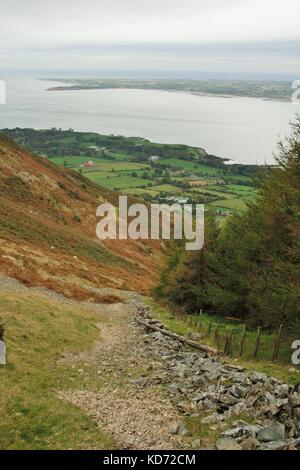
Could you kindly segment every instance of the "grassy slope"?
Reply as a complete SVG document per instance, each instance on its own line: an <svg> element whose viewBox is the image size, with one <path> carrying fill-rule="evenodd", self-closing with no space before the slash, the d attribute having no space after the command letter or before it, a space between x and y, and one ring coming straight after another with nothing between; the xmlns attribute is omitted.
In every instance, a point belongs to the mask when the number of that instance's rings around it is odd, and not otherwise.
<svg viewBox="0 0 300 470"><path fill-rule="evenodd" d="M80 383L83 390L93 379L93 372L85 368L87 376L80 372L82 364L78 363L75 369L62 365L58 366L56 361L67 351L78 351L89 349L99 338L99 331L94 324L103 321L100 315L83 306L65 305L39 294L27 292L17 297L15 293L0 291L0 319L5 325L8 354L8 365L0 368L0 449L82 449L91 448L106 449L114 447L114 443L78 408L56 398L56 392L65 388L69 389Z"/></svg>
<svg viewBox="0 0 300 470"><path fill-rule="evenodd" d="M158 242L129 240L121 243L113 241L100 242L95 235L97 221L96 208L103 200L118 205L118 194L98 186L78 173L57 166L42 158L32 156L13 144L5 138L0 137L0 271L17 278L30 285L42 285L71 296L79 297L85 286L113 287L146 290L153 285L159 268L160 251Z"/></svg>

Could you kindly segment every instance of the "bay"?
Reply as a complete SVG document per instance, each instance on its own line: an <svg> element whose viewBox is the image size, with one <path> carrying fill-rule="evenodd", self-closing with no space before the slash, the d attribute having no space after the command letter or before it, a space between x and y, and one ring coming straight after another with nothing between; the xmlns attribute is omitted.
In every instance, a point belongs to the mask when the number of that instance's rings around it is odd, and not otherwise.
<svg viewBox="0 0 300 470"><path fill-rule="evenodd" d="M12 79L6 81L7 97L7 105L0 105L0 128L27 127L42 129L53 127L65 129L72 128L77 131L90 131L108 134L145 137L155 142L186 144L205 148L208 153L235 160L240 163L257 164L266 163L270 164L274 162L273 155L278 141L290 133L289 122L295 118L295 114L300 111L300 107L290 102L279 102L262 100L253 98L232 97L201 96L185 93L150 90L129 90L125 89L105 90L47 91L48 87L53 87L57 83L34 79Z"/></svg>

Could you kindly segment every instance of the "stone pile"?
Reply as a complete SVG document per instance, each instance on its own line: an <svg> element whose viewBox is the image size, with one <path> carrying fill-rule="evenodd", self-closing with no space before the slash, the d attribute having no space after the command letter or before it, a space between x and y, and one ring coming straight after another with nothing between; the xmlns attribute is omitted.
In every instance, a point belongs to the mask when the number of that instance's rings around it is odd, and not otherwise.
<svg viewBox="0 0 300 470"><path fill-rule="evenodd" d="M300 448L300 394L297 386L291 386L279 380L258 372L250 372L241 367L229 364L221 357L209 355L200 351L195 352L176 339L170 338L159 332L143 328L145 346L152 356L162 363L158 373L139 385L145 386L147 381L165 384L172 401L183 415L203 417L201 422L214 429L225 429L216 445L216 449L267 449L278 450ZM143 304L137 303L137 318L155 326L163 328L158 321L154 319L149 308ZM225 430L228 426L227 421L239 416L248 417L256 424L250 425L243 421L236 421L233 428Z"/></svg>

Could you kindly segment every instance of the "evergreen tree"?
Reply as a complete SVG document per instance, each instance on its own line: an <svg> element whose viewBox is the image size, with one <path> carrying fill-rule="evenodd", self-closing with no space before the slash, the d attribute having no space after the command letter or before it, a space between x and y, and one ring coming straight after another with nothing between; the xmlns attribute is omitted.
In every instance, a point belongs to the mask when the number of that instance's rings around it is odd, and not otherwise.
<svg viewBox="0 0 300 470"><path fill-rule="evenodd" d="M214 223L209 217L206 221L206 239L204 249L199 252L184 253L177 249L170 258L167 270L169 274L162 283L161 290L165 297L181 305L186 305L189 310L203 308L222 315L244 318L257 324L272 326L282 323L290 327L300 327L300 153L300 117L292 127L292 135L285 144L281 143L277 159L278 166L263 172L257 180L258 198L241 214L232 216L219 234Z"/></svg>

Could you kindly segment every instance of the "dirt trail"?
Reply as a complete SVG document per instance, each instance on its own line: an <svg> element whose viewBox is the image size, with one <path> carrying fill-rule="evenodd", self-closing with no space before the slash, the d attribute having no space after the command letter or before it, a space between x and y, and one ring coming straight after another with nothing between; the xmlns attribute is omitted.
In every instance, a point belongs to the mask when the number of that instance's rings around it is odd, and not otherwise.
<svg viewBox="0 0 300 470"><path fill-rule="evenodd" d="M107 304L100 304L81 302L68 299L59 294L44 288L28 288L16 280L0 274L0 289L14 293L18 295L31 292L43 295L57 302L70 305L86 305L95 312L99 312L102 321L96 324L99 331L99 341L91 349L77 353L67 352L57 362L57 366L63 365L72 368L89 368L89 375L93 370L96 378L91 389L85 387L81 388L80 384L72 390L61 390L56 393L60 398L82 408L84 412L93 418L103 431L113 436L119 448L128 449L176 449L185 447L182 436L172 433L181 420L178 411L155 380L145 386L144 381L148 381L156 370L160 369L160 363L153 360L146 350L142 335L134 320L134 315L137 301L141 301L139 294L107 288L103 289L92 289L101 295L116 294L125 303Z"/></svg>
<svg viewBox="0 0 300 470"><path fill-rule="evenodd" d="M158 385L154 384L144 387L143 381L150 376L155 367L153 360L146 353L142 339L138 334L137 328L133 320L134 302L135 294L127 294L124 299L127 303L121 304L93 306L112 319L110 323L101 323L97 325L100 330L100 341L94 348L77 355L70 355L61 359L72 364L82 361L92 364L97 368L99 374L105 377L109 376L106 383L97 391L76 390L72 391L60 391L59 397L79 406L97 422L102 428L113 436L120 447L126 449L175 449L185 447L180 436L171 433L180 420L178 412L165 395Z"/></svg>
<svg viewBox="0 0 300 470"><path fill-rule="evenodd" d="M297 386L290 386L279 380L257 372L246 371L243 367L230 364L219 357L188 348L176 339L168 337L160 331L155 331L140 324L141 319L149 325L157 325L161 331L163 327L153 316L143 297L136 293L109 289L92 289L101 295L113 294L124 302L109 305L74 301L48 290L36 288L28 289L16 281L0 276L0 288L18 293L25 290L39 293L61 303L84 305L99 315L99 321L95 325L99 330L99 341L89 349L76 354L71 351L61 356L56 365L78 370L83 380L76 379L71 388L55 391L59 398L79 407L97 423L102 430L113 437L118 449L155 449L216 448L221 450L260 449L276 450L300 448L300 395ZM196 420L199 427L192 431L184 422L185 417Z"/></svg>

